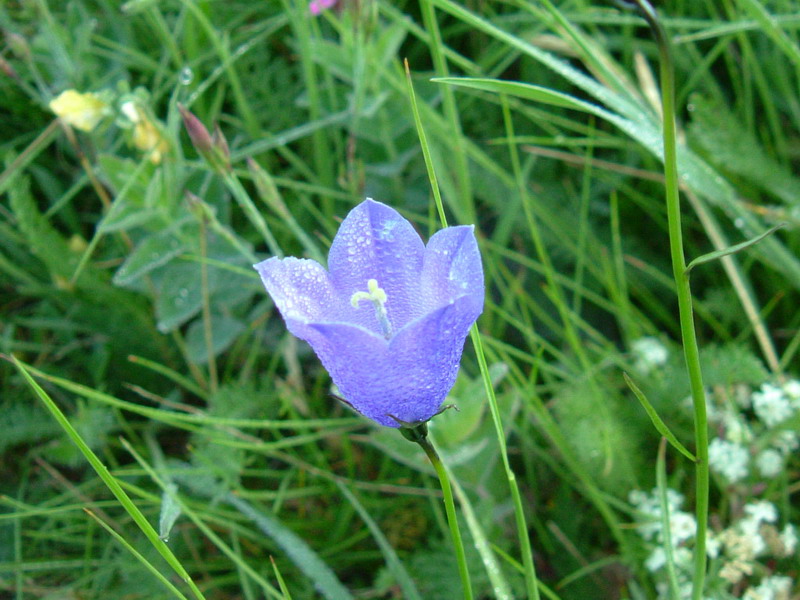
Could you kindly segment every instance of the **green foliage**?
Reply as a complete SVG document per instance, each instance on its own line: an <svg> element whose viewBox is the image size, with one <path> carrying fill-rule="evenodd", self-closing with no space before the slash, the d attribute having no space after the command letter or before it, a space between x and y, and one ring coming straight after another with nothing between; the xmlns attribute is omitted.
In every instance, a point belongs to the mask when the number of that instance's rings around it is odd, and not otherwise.
<svg viewBox="0 0 800 600"><path fill-rule="evenodd" d="M727 107L699 98L692 98L693 111L689 132L693 140L722 171L740 177L748 184L778 200L787 208L797 207L800 200L800 180L793 175L791 170L766 151L756 137L746 129L743 125Z"/></svg>
<svg viewBox="0 0 800 600"><path fill-rule="evenodd" d="M89 404L83 401L79 401L71 416L71 422L80 436L92 450L97 451L103 449L107 443L107 437L116 429L113 412L108 407ZM84 459L78 448L68 439L61 438L54 444L46 447L45 457L53 462L73 467L81 467L85 465Z"/></svg>
<svg viewBox="0 0 800 600"><path fill-rule="evenodd" d="M619 494L636 487L649 459L642 435L644 431L643 412L638 405L610 393L600 399L593 394L593 388L585 383L576 382L565 386L554 396L553 407L562 429L569 432L569 443L574 454L589 472L598 474L597 485L611 494ZM603 389L612 389L608 382ZM599 401L603 403L602 407L598 406Z"/></svg>
<svg viewBox="0 0 800 600"><path fill-rule="evenodd" d="M704 380L709 387L722 386L728 387L737 384L747 384L755 387L768 380L769 374L760 360L754 356L750 349L737 344L731 344L724 346L710 345L703 349L701 356L701 363L703 367Z"/></svg>
<svg viewBox="0 0 800 600"><path fill-rule="evenodd" d="M3 435L0 439L0 452L4 453L15 446L22 444L33 444L56 436L58 430L57 425L48 419L46 414L37 405L29 403L13 403L6 401L0 411L0 427L2 427Z"/></svg>

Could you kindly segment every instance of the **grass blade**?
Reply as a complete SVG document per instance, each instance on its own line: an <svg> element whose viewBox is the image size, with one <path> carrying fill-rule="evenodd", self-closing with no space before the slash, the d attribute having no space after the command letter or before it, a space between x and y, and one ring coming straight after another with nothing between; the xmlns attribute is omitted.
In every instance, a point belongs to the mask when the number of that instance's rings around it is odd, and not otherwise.
<svg viewBox="0 0 800 600"><path fill-rule="evenodd" d="M204 600L204 596L180 562L170 549L160 538L157 532L100 460L85 442L64 414L50 397L32 377L24 366L17 358L12 355L11 359L26 381L67 435L76 445L89 463L151 543L183 581L189 586L196 598Z"/></svg>
<svg viewBox="0 0 800 600"><path fill-rule="evenodd" d="M344 484L337 480L335 481L341 492L352 505L362 518L379 547L386 561L387 566L397 581L403 593L403 597L412 600L422 600L418 590L411 577L399 559L394 549L384 535L375 521L357 498Z"/></svg>
<svg viewBox="0 0 800 600"><path fill-rule="evenodd" d="M84 509L84 511L111 535L154 575L172 594L181 599L186 600L186 597L154 566L140 553L132 546L117 532L89 509Z"/></svg>
<svg viewBox="0 0 800 600"><path fill-rule="evenodd" d="M696 457L680 443L673 433L669 429L657 413L655 409L644 394L627 374L623 373L624 380L644 408L658 432L677 450L691 461L696 463Z"/></svg>

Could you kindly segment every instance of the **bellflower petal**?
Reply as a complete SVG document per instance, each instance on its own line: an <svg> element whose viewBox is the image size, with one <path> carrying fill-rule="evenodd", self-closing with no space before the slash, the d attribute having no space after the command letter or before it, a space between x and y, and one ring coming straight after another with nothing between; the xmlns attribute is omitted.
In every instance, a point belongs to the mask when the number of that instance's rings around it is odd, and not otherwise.
<svg viewBox="0 0 800 600"><path fill-rule="evenodd" d="M369 199L352 210L342 224L329 250L329 272L313 260L272 258L255 265L269 294L286 322L289 331L310 344L346 400L356 411L384 426L398 427L403 423L423 423L437 413L454 382L467 333L483 309L484 286L481 262L473 227L450 227L436 233L426 247L410 223L392 208Z"/></svg>
<svg viewBox="0 0 800 600"><path fill-rule="evenodd" d="M287 324L289 331L303 340L308 333L307 324L311 322L328 321L337 321L346 313L342 300L330 280L328 272L316 261L290 257L285 259L271 258L255 265L264 285Z"/></svg>
<svg viewBox="0 0 800 600"><path fill-rule="evenodd" d="M424 244L412 225L395 210L384 204L367 199L352 210L342 223L334 239L329 252L328 265L332 281L345 298L350 298L354 293L366 289L365 282L375 278L388 297L386 305L389 320L395 330L423 313L419 300L419 277L425 250ZM377 331L373 308L365 303L359 307L357 315L358 322Z"/></svg>
<svg viewBox="0 0 800 600"><path fill-rule="evenodd" d="M483 273L478 246L474 234L474 226L457 226L446 228L435 233L431 238L425 250L424 264L421 276L421 287L423 301L426 311L440 306L459 296L466 296L472 299L477 316L482 311L484 287Z"/></svg>
<svg viewBox="0 0 800 600"><path fill-rule="evenodd" d="M309 342L339 388L341 394L355 410L382 425L398 428L399 422L413 423L426 421L438 412L448 392L454 384L465 338L477 316L470 298L463 297L430 313L403 328L388 342L380 336L356 325L339 323L322 323L309 326L319 334L307 336ZM450 343L436 343L448 339Z"/></svg>

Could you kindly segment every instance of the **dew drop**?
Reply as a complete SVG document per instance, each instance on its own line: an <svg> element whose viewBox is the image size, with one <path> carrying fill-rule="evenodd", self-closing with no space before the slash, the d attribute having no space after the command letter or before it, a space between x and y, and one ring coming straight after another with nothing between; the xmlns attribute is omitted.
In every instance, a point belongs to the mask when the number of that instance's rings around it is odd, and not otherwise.
<svg viewBox="0 0 800 600"><path fill-rule="evenodd" d="M191 84L193 80L194 76L193 70L187 66L180 70L180 72L178 76L178 80L181 85L187 86Z"/></svg>

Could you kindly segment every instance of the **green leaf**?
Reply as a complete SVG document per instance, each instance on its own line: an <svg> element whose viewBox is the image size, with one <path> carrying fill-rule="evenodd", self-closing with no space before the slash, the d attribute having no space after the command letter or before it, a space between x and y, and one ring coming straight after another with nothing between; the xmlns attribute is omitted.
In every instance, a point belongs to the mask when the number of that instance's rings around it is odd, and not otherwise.
<svg viewBox="0 0 800 600"><path fill-rule="evenodd" d="M21 398L12 403L4 402L0 411L0 429L3 433L0 437L0 454L4 453L7 449L19 444L32 444L46 438L51 438L59 433L59 428L56 424L49 420L38 404L33 403ZM15 394L7 394L9 401Z"/></svg>
<svg viewBox="0 0 800 600"><path fill-rule="evenodd" d="M465 444L470 437L478 428L482 421L487 408L482 379L470 379L461 371L454 387L448 396L447 402L454 402L455 408L444 411L428 424L435 435L436 442L443 448L454 451L458 449L461 456ZM490 366L489 370L492 383L495 389L508 373L509 369L505 363L495 363Z"/></svg>
<svg viewBox="0 0 800 600"><path fill-rule="evenodd" d="M439 8L477 30L507 44L545 66L600 102L608 108L596 114L630 136L660 160L664 160L660 124L654 113L644 107L635 96L620 93L609 88L579 70L566 61L532 44L501 29L497 25L465 8L463 4L449 0L430 0ZM678 149L678 169L683 183L696 193L724 210L729 218L741 221L746 232L763 229L762 220L739 201L732 186L712 167L684 145ZM800 262L795 254L774 238L767 238L758 251L765 261L786 276L793 286L800 289Z"/></svg>
<svg viewBox="0 0 800 600"><path fill-rule="evenodd" d="M712 162L723 172L733 174L742 178L752 185L773 195L789 207L796 206L800 203L800 180L789 169L767 153L762 144L724 104L710 101L698 95L691 100L694 109L691 113L692 120L688 128L690 139L693 145L700 147L707 157Z"/></svg>
<svg viewBox="0 0 800 600"><path fill-rule="evenodd" d="M772 227L756 237L732 246L703 255L694 259L686 267L685 272L688 273L696 266L710 262L741 251L757 243L786 225L786 223L781 223Z"/></svg>
<svg viewBox="0 0 800 600"><path fill-rule="evenodd" d="M722 346L711 344L703 348L700 353L700 359L705 385L710 388L718 386L731 386L737 384L746 384L758 386L769 378L769 373L762 363L746 345L733 343Z"/></svg>
<svg viewBox="0 0 800 600"><path fill-rule="evenodd" d="M96 521L100 525L126 549L152 574L176 597L186 600L186 596L182 593L151 563L118 533L90 510L84 509L86 513Z"/></svg>
<svg viewBox="0 0 800 600"><path fill-rule="evenodd" d="M71 423L88 447L98 452L103 448L107 437L116 426L116 422L113 413L108 407L85 401L79 399L77 403L77 409L71 418ZM49 445L45 451L48 459L74 467L82 463L82 458L78 448L62 437L59 442Z"/></svg>
<svg viewBox="0 0 800 600"><path fill-rule="evenodd" d="M167 542L172 528L179 517L181 513L181 508L175 499L175 495L178 491L177 486L173 483L169 483L166 490L162 493L162 502L159 520L159 536L163 541Z"/></svg>
<svg viewBox="0 0 800 600"><path fill-rule="evenodd" d="M185 244L182 238L174 228L170 228L146 237L139 243L114 276L114 283L122 286L129 285L158 267L165 264L186 250Z"/></svg>
<svg viewBox="0 0 800 600"><path fill-rule="evenodd" d="M154 177L154 166L147 159L138 163L129 159L124 159L111 155L101 155L98 159L98 167L106 182L116 195L111 207L98 226L98 232L107 233L112 231L125 230L144 223L150 220L158 215L158 211L148 204L148 196L153 196L153 186L160 185L161 179Z"/></svg>
<svg viewBox="0 0 800 600"><path fill-rule="evenodd" d="M213 355L217 356L230 346L239 334L247 328L239 319L226 315L212 315L211 323L212 349ZM187 358L195 364L206 364L209 359L205 336L204 322L198 318L189 328L186 338Z"/></svg>
<svg viewBox="0 0 800 600"><path fill-rule="evenodd" d="M647 413L658 432L674 447L691 461L696 462L695 456L687 449L682 445L661 419L653 407L644 394L627 374L628 373L622 373L626 383L637 398Z"/></svg>
<svg viewBox="0 0 800 600"><path fill-rule="evenodd" d="M314 582L316 588L322 596L329 600L353 600L352 596L336 577L330 568L308 544L274 517L266 513L257 510L243 499L231 493L226 493L224 500L253 522L260 531L272 539L291 559L296 566Z"/></svg>
<svg viewBox="0 0 800 600"><path fill-rule="evenodd" d="M288 588L280 571L277 566L276 562L272 556L270 556L270 560L277 580L282 594L284 595L284 600L292 600L292 597Z"/></svg>
<svg viewBox="0 0 800 600"><path fill-rule="evenodd" d="M521 82L482 78L467 78L444 77L431 79L433 82L449 84L469 88L509 95L545 104L567 108L597 115L602 112L606 116L608 112L598 106L573 97L567 94L536 85Z"/></svg>
<svg viewBox="0 0 800 600"><path fill-rule="evenodd" d="M153 281L158 291L155 308L158 328L162 333L167 333L182 325L198 314L202 307L202 283L199 265L190 262L175 261L166 265L153 275Z"/></svg>
<svg viewBox="0 0 800 600"><path fill-rule="evenodd" d="M395 551L375 521L354 494L340 481L334 480L340 491L354 507L366 524L383 555L388 568L394 576L402 592L404 598L421 600L421 596L409 574L398 557Z"/></svg>
<svg viewBox="0 0 800 600"><path fill-rule="evenodd" d="M24 176L15 177L10 185L9 194L10 206L16 220L19 231L23 234L32 252L45 264L52 275L56 275L65 279L71 276L76 257L70 250L66 241L43 215L39 210L30 190L30 179Z"/></svg>
<svg viewBox="0 0 800 600"><path fill-rule="evenodd" d="M101 479L152 544L183 581L189 585L198 600L205 600L203 595L197 587L178 559L160 538L147 519L123 489L116 479L98 457L89 447L64 414L50 397L32 377L28 372L25 365L12 356L12 360L19 371L36 395L42 402L64 431L76 445Z"/></svg>

